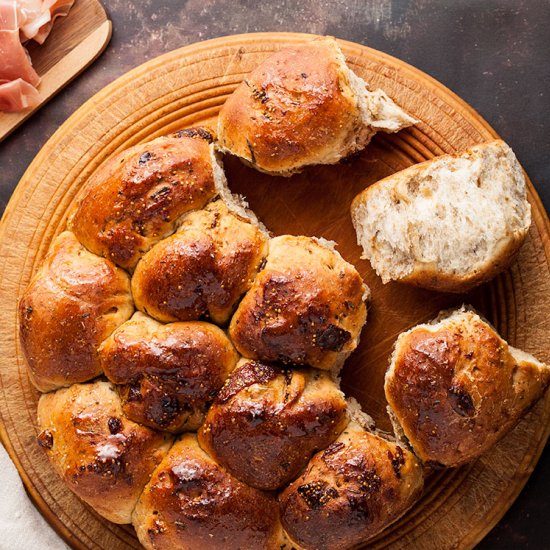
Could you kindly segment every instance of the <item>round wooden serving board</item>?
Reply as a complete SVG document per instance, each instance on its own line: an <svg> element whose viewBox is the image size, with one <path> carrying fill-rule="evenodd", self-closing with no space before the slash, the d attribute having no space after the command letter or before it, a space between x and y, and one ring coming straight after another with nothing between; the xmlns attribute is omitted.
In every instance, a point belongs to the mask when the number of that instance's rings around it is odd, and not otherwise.
<svg viewBox="0 0 550 550"><path fill-rule="evenodd" d="M123 76L84 104L49 140L24 175L6 211L0 230L1 326L0 414L2 439L16 465L34 502L52 525L74 548L112 550L140 548L131 527L111 524L94 513L65 487L36 443L36 406L39 395L29 382L18 341L16 302L42 259L53 237L64 228L66 213L85 181L108 157L132 145L184 127L201 124L214 128L218 110L243 77L274 51L312 38L305 34L266 33L226 37L196 44L159 57ZM480 309L512 344L536 355L542 361L550 362L550 261L549 220L533 187L529 185L529 196L533 211L533 225L515 265L492 282L464 297L427 292L396 284L383 285L360 255L348 211L352 197L370 183L412 164L494 138L496 134L477 113L442 85L405 63L364 46L342 41L341 45L351 67L373 87L381 87L421 123L395 135L378 135L363 154L331 167L315 167L289 179L269 177L246 167L232 157L224 160L231 190L246 195L253 210L275 234L289 233L321 236L336 241L343 256L358 268L373 292L368 321L359 347L344 367L343 387L347 394L355 396L382 429L390 429L383 392L383 377L394 340L401 331L435 316L441 309L467 302ZM516 428L489 453L468 467L436 473L429 478L423 497L410 512L371 543L372 548L458 549L471 548L497 523L523 487L544 446L549 432L550 399L547 395Z"/></svg>

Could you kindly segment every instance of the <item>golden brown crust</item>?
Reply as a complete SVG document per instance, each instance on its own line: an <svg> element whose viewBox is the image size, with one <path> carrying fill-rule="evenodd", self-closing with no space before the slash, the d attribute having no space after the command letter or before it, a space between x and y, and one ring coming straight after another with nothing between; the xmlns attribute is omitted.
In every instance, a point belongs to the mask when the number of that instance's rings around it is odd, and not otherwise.
<svg viewBox="0 0 550 550"><path fill-rule="evenodd" d="M70 216L68 226L88 249L95 253L108 258L121 267L133 269L141 255L157 242L174 231L179 217L190 210L203 207L216 193L209 144L200 134L192 135L188 134L162 137L145 144L135 146L113 157L91 178L82 197Z"/></svg>
<svg viewBox="0 0 550 550"><path fill-rule="evenodd" d="M154 473L138 502L133 517L133 523L141 543L146 549L157 550L180 548L188 550L233 550L279 549L280 527L276 500L271 495L249 487L226 472L200 448L194 434L185 434L173 447Z"/></svg>
<svg viewBox="0 0 550 550"><path fill-rule="evenodd" d="M238 356L233 346L222 330L215 326L204 322L175 323L163 325L140 313L136 313L131 319L116 330L99 348L101 363L107 377L117 386L122 402L124 412L130 419L155 429L173 432L196 429L201 425L208 407L236 364Z"/></svg>
<svg viewBox="0 0 550 550"><path fill-rule="evenodd" d="M254 487L266 490L275 490L289 482L299 474L313 453L328 446L339 434L347 424L346 402L343 395L327 373L312 369L288 369L243 359L216 398L199 433L199 442L219 463L240 480Z"/></svg>
<svg viewBox="0 0 550 550"><path fill-rule="evenodd" d="M385 528L404 513L420 495L423 484L422 469L413 454L401 447L364 430L352 423L332 445L312 458L303 475L282 492L279 499L282 524L288 536L305 550L344 550L364 542Z"/></svg>
<svg viewBox="0 0 550 550"><path fill-rule="evenodd" d="M550 381L550 368L535 361L520 359L514 357L508 345L491 327L472 312L465 311L434 326L422 325L400 336L397 342L391 366L386 376L385 392L389 404L414 450L421 459L449 467L459 466L483 454L512 428L533 403L542 396Z"/></svg>
<svg viewBox="0 0 550 550"><path fill-rule="evenodd" d="M351 132L360 133L361 121L358 100L350 87L348 73L335 40L331 38L322 38L275 53L248 75L222 107L219 115L218 130L220 147L244 159L262 171L288 173L309 164L317 164L329 157L336 163L339 158L338 151L343 150Z"/></svg>
<svg viewBox="0 0 550 550"><path fill-rule="evenodd" d="M38 416L41 432L38 438L39 444L45 449L54 468L73 492L107 519L116 523L130 523L132 511L144 487L154 470L168 450L172 442L170 437L136 424L123 415L120 401L112 385L107 382L99 381L83 385L78 384L41 396L38 407Z"/></svg>
<svg viewBox="0 0 550 550"><path fill-rule="evenodd" d="M93 378L102 373L96 347L117 327L131 316L133 308L128 275L109 261L88 252L70 232L64 232L55 239L41 267L34 276L19 302L20 341L34 385L43 392Z"/></svg>
<svg viewBox="0 0 550 550"><path fill-rule="evenodd" d="M258 227L230 212L222 201L215 201L202 210L192 212L185 217L177 233L157 244L138 263L132 281L133 294L137 308L164 322L180 320L185 321L211 317L215 323L223 324L227 322L240 298L249 288L267 252L267 238Z"/></svg>
<svg viewBox="0 0 550 550"><path fill-rule="evenodd" d="M331 369L340 365L357 345L360 332L366 320L366 307L362 299L366 288L357 270L336 253L308 237L282 236L271 240L266 264L241 302L230 324L230 335L237 349L244 357L265 361L279 361L285 363L304 364L323 369Z"/></svg>

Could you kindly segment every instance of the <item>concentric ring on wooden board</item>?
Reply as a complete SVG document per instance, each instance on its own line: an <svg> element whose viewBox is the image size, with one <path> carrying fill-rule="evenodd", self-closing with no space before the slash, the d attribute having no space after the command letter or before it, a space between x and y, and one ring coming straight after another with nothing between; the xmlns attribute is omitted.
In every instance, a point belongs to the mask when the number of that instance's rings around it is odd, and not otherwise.
<svg viewBox="0 0 550 550"><path fill-rule="evenodd" d="M153 60L128 73L96 95L68 119L41 150L25 174L10 201L0 227L1 329L0 411L2 440L12 457L35 504L60 535L74 548L114 550L140 547L130 527L108 523L72 494L51 468L43 451L35 444L37 391L30 384L18 342L16 301L44 255L53 237L63 229L66 213L82 185L106 158L125 148L179 128L203 123L213 128L221 104L245 75L276 49L311 39L310 35L283 33L260 33L219 38L182 48ZM394 58L358 44L342 41L341 45L351 67L374 87L382 87L421 123L396 135L378 135L364 153L331 167L314 167L290 179L275 179L247 168L233 158L224 159L231 190L245 194L252 208L274 233L298 233L321 236L337 241L340 252L359 269L372 290L373 297L360 346L344 366L343 387L347 394L355 396L383 429L390 430L383 393L383 377L393 343L398 332L434 316L441 309L467 302L479 308L511 343L550 362L550 318L547 314L550 294L550 222L531 183L528 191L533 210L533 226L515 264L497 279L466 296L436 294L396 284L382 285L366 261L361 260L348 212L352 197L371 182L416 162L494 138L496 134L476 112L445 87L418 70ZM368 545L374 548L458 549L472 548L497 523L519 493L533 469L549 435L550 399L547 395L494 450L465 468L434 473L428 480L425 493L413 509Z"/></svg>

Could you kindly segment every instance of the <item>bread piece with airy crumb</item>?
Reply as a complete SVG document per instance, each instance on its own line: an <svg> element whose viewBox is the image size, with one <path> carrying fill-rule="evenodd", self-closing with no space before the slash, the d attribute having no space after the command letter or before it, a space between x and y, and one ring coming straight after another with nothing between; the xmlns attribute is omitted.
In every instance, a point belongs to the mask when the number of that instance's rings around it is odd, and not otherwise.
<svg viewBox="0 0 550 550"><path fill-rule="evenodd" d="M437 319L433 323L419 325L399 336L385 380L385 392L398 438L406 438L418 456L425 462L431 462L448 467L456 467L476 458L485 452L507 433L543 394L550 383L550 367L540 362L532 356L510 346L484 321L474 312L462 308Z"/></svg>
<svg viewBox="0 0 550 550"><path fill-rule="evenodd" d="M337 163L341 159L364 148L377 131L394 132L417 122L399 107L381 90L370 91L365 82L351 71L335 39L331 37L322 37L298 46L282 50L269 57L240 84L221 109L218 121L218 136L220 149L238 156L247 163L264 172L288 176L301 170L308 165Z"/></svg>
<svg viewBox="0 0 550 550"><path fill-rule="evenodd" d="M509 265L525 239L531 222L531 212L527 197L525 176L512 150L500 139L470 148L457 156L446 155L411 167L384 179L367 188L354 199L351 210L359 244L384 283L397 280L430 289L451 292L464 292L492 278Z"/></svg>

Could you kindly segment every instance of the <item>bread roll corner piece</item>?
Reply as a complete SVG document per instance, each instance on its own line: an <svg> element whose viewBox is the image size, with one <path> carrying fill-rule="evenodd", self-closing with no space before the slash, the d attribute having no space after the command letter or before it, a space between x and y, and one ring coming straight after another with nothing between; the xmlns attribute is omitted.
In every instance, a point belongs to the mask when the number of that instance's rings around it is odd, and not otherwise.
<svg viewBox="0 0 550 550"><path fill-rule="evenodd" d="M356 196L351 207L352 220L365 256L385 283L395 280L434 290L450 292L465 292L495 276L510 264L519 250L528 232L531 221L531 210L528 202L525 176L512 150L500 139L473 147L458 155L445 155L398 172L372 185Z"/></svg>
<svg viewBox="0 0 550 550"><path fill-rule="evenodd" d="M463 308L443 315L433 323L419 325L399 336L385 380L385 392L397 433L406 438L416 453L424 462L449 467L457 467L482 455L515 426L520 419L543 395L550 382L550 367L528 354L510 346L484 321L473 311Z"/></svg>
<svg viewBox="0 0 550 550"><path fill-rule="evenodd" d="M321 37L306 43L274 53L246 77L222 107L218 121L219 148L224 152L232 153L261 171L278 175L289 176L310 165L336 163L341 159L364 148L377 131L394 132L417 122L390 99L382 90L369 91L366 83L349 68L336 40L331 37Z"/></svg>

